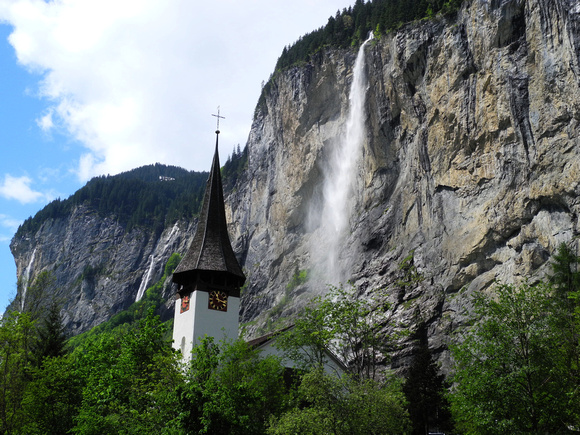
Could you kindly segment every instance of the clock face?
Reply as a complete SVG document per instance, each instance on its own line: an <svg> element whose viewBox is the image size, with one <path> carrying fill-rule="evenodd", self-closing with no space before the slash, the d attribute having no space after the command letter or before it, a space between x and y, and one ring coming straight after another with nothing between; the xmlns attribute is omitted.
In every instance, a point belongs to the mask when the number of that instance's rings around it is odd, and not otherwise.
<svg viewBox="0 0 580 435"><path fill-rule="evenodd" d="M221 311L227 311L227 302L228 296L226 292L214 290L209 292L209 301L208 308L211 309Z"/></svg>

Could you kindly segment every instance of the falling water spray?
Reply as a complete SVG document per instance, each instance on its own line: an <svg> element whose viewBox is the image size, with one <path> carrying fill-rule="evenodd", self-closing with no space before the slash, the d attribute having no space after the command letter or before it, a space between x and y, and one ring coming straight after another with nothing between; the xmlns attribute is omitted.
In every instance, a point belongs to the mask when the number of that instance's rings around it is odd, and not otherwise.
<svg viewBox="0 0 580 435"><path fill-rule="evenodd" d="M21 310L24 310L25 301L26 297L27 291L31 284L30 282L30 278L34 264L35 256L37 248L35 247L31 256L29 263L24 271L24 277L21 301Z"/></svg>
<svg viewBox="0 0 580 435"><path fill-rule="evenodd" d="M330 154L324 176L322 213L322 217L319 237L316 237L318 246L313 251L317 257L315 261L319 264L315 266L321 279L330 284L336 284L346 279L345 272L339 263L340 253L349 229L349 223L355 204L354 185L360 162L365 136L365 112L364 103L368 85L365 73L365 62L364 49L367 44L372 39L372 35L362 44L358 52L353 71L353 77L349 95L349 107L344 136L335 142Z"/></svg>

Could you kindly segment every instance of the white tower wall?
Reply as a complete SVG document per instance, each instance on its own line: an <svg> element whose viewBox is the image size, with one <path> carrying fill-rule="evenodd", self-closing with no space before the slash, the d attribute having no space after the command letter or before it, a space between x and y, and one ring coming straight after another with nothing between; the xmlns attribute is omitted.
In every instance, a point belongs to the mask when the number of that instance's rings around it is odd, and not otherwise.
<svg viewBox="0 0 580 435"><path fill-rule="evenodd" d="M173 348L181 351L185 361L191 360L191 353L193 346L199 344L200 340L206 335L210 337L214 337L214 342L218 342L224 338L234 339L238 338L239 318L240 298L232 296L228 297L227 311L223 311L213 310L208 308L209 298L209 293L205 291L192 291L190 299L190 305L189 309L181 314L181 299L177 299L175 303L173 338Z"/></svg>

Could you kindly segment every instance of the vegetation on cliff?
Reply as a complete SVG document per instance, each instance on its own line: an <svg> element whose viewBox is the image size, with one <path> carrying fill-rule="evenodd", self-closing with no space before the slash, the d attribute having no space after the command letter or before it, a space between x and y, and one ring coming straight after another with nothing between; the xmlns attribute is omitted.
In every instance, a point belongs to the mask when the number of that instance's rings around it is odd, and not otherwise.
<svg viewBox="0 0 580 435"><path fill-rule="evenodd" d="M156 164L139 168L113 176L101 176L91 179L87 184L65 200L57 199L51 202L34 216L25 220L14 237L20 237L27 233L35 233L46 220L67 217L77 206L84 205L104 216L113 216L129 230L135 226L143 226L157 230L176 221L180 218L192 218L198 213L201 206L207 173L190 171L178 167Z"/></svg>
<svg viewBox="0 0 580 435"><path fill-rule="evenodd" d="M231 156L230 154L221 170L222 179L224 191L229 191L233 189L244 171L247 167L248 157L248 150L247 146L242 150L238 144L233 150Z"/></svg>
<svg viewBox="0 0 580 435"><path fill-rule="evenodd" d="M173 253L168 260L164 268L164 272L159 280L145 291L141 300L133 303L127 309L117 313L104 322L94 327L90 330L80 335L74 336L69 339L69 346L73 348L80 346L91 337L105 333L109 333L120 327L129 328L134 326L147 315L150 310L159 315L165 302L162 295L164 288L172 283L168 280L181 260L181 255L177 253Z"/></svg>
<svg viewBox="0 0 580 435"><path fill-rule="evenodd" d="M360 0L356 0L355 5L337 12L335 16L331 16L325 26L303 36L291 46L285 47L276 64L276 70L282 70L300 62L308 61L309 57L321 48L327 46L344 48L362 43L372 31L378 36L398 27L405 23L424 18L429 18L440 12L447 13L455 11L461 4L463 0L375 0L367 2Z"/></svg>
<svg viewBox="0 0 580 435"><path fill-rule="evenodd" d="M182 168L157 163L112 176L101 176L93 178L83 187L65 200L57 199L48 204L33 217L26 219L17 231L15 238L37 231L46 220L67 217L78 205L84 205L103 216L112 216L129 231L137 226L159 231L181 219L191 220L198 214L201 207L208 173L202 172L188 171ZM247 149L240 150L239 145L228 158L222 169L225 190L231 189L245 167L247 159Z"/></svg>
<svg viewBox="0 0 580 435"><path fill-rule="evenodd" d="M302 36L294 43L284 48L277 61L274 72L264 85L256 109L263 109L265 105L265 97L270 91L272 84L272 78L279 72L310 61L312 55L326 47L345 48L359 45L367 39L371 31L377 39L382 35L400 27L406 23L421 19L430 18L439 13L449 14L458 10L464 0L374 0L366 2L362 0L357 0L353 6L336 11L335 16L330 16L326 25Z"/></svg>

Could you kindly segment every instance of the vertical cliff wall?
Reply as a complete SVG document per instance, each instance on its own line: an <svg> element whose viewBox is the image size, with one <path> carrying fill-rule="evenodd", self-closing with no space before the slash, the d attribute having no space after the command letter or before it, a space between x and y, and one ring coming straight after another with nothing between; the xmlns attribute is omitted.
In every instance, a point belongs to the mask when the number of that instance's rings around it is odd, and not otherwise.
<svg viewBox="0 0 580 435"><path fill-rule="evenodd" d="M369 84L365 105L366 133L362 158L356 166L355 211L348 217L350 234L336 250L346 277L358 286L361 298L374 293L393 304L388 314L408 326L426 323L433 348L444 349L446 335L461 323L461 310L469 292L488 290L494 281L514 282L529 276L540 277L559 242L572 240L577 231L579 164L579 104L580 7L572 0L477 0L466 3L456 16L410 24L375 41L366 50L366 72ZM267 323L271 307L277 315L290 315L308 294L324 291L324 284L315 279L289 292L285 289L294 271L312 268L315 245L319 256L328 244L317 238L317 229L326 224L324 215L313 223L310 212L320 200L326 159L343 133L355 52L327 50L317 53L309 64L276 75L257 110L249 139L249 167L243 184L229 197L237 250L241 253L250 282L242 301L243 320L257 320L256 325Z"/></svg>
<svg viewBox="0 0 580 435"><path fill-rule="evenodd" d="M77 206L68 216L46 220L34 234L27 234L12 240L11 249L16 260L18 278L23 280L15 299L16 309L26 302L26 289L42 271L49 271L55 279L53 286L47 289L41 303L48 304L53 298L62 306L63 322L72 335L83 332L101 323L142 297L144 290L160 279L169 256L175 252L185 252L193 235L196 222L179 222L159 234L137 227L129 231L117 222L115 216L103 217L93 210L85 206ZM166 288L164 295L168 302L166 307L171 310L174 295L170 288Z"/></svg>

